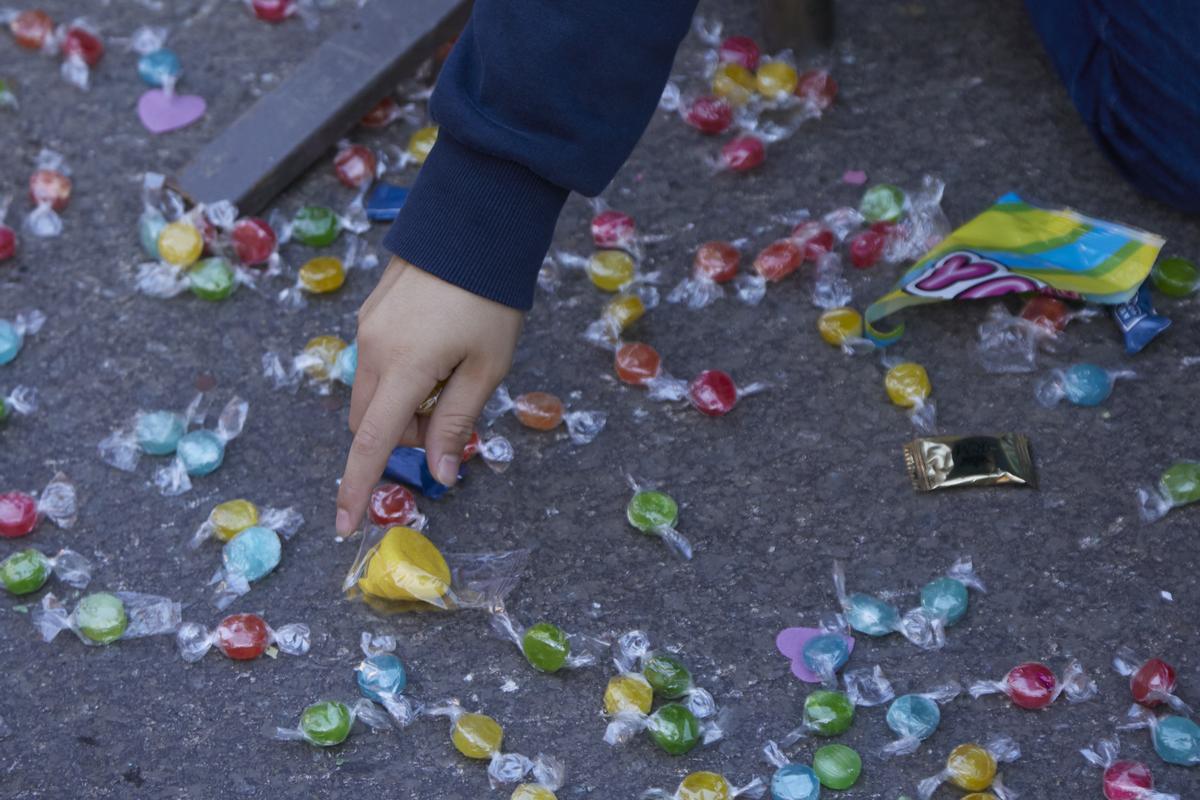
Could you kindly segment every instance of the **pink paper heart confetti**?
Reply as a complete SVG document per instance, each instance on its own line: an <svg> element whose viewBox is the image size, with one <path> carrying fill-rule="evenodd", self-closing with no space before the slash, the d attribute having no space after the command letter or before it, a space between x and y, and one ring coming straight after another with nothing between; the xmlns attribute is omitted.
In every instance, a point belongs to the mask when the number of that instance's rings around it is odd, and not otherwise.
<svg viewBox="0 0 1200 800"><path fill-rule="evenodd" d="M776 646L780 653L791 661L793 675L802 681L808 683L822 683L821 677L807 668L803 659L803 651L806 644L814 638L829 632L818 628L792 627L780 631L776 639ZM854 648L854 640L851 636L842 635L851 654Z"/></svg>
<svg viewBox="0 0 1200 800"><path fill-rule="evenodd" d="M151 89L143 94L138 102L137 111L142 124L152 133L159 134L181 129L199 120L206 112L206 101L198 95L184 95L170 94L160 89Z"/></svg>

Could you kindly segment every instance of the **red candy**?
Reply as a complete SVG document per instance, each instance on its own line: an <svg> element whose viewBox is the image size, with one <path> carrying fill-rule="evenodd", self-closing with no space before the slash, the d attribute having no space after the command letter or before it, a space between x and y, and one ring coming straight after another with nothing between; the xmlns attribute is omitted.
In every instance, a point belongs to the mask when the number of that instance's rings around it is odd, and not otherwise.
<svg viewBox="0 0 1200 800"><path fill-rule="evenodd" d="M359 121L361 126L369 128L381 128L387 126L399 116L397 105L393 97L385 97Z"/></svg>
<svg viewBox="0 0 1200 800"><path fill-rule="evenodd" d="M760 165L765 160L765 148L761 140L751 136L742 136L734 139L725 144L721 149L721 162L728 169L735 171L747 171Z"/></svg>
<svg viewBox="0 0 1200 800"><path fill-rule="evenodd" d="M16 252L16 235L13 229L4 224L0 224L0 262L6 261L14 256Z"/></svg>
<svg viewBox="0 0 1200 800"><path fill-rule="evenodd" d="M72 184L70 179L57 171L51 170L39 169L32 174L29 181L30 200L36 205L49 205L53 210L58 211L64 210L70 199Z"/></svg>
<svg viewBox="0 0 1200 800"><path fill-rule="evenodd" d="M243 265L254 266L265 264L276 250L277 238L270 225L263 219L251 217L238 219L232 228L231 237L236 256Z"/></svg>
<svg viewBox="0 0 1200 800"><path fill-rule="evenodd" d="M851 241L849 249L852 265L862 270L873 266L881 259L887 239L886 235L872 229L868 229L855 235Z"/></svg>
<svg viewBox="0 0 1200 800"><path fill-rule="evenodd" d="M251 7L256 17L261 20L273 23L281 22L293 12L293 0L251 0Z"/></svg>
<svg viewBox="0 0 1200 800"><path fill-rule="evenodd" d="M631 242L635 234L636 226L632 217L622 212L614 210L607 210L596 215L591 222L591 231L596 247L604 249L619 248Z"/></svg>
<svg viewBox="0 0 1200 800"><path fill-rule="evenodd" d="M79 57L88 67L95 67L104 55L104 46L100 38L87 29L79 27L70 27L66 33L61 44L61 52L64 57Z"/></svg>
<svg viewBox="0 0 1200 800"><path fill-rule="evenodd" d="M738 390L731 376L720 370L706 370L695 377L688 385L688 397L692 405L703 414L710 416L721 416L729 413L737 403Z"/></svg>
<svg viewBox="0 0 1200 800"><path fill-rule="evenodd" d="M794 94L809 101L819 110L823 111L832 105L838 92L838 85L826 70L812 70L804 73L800 76Z"/></svg>
<svg viewBox="0 0 1200 800"><path fill-rule="evenodd" d="M1154 779L1148 767L1141 763L1132 761L1116 761L1106 769L1103 778L1103 791L1107 800L1139 800L1153 789Z"/></svg>
<svg viewBox="0 0 1200 800"><path fill-rule="evenodd" d="M798 269L803 260L803 254L799 246L790 239L781 239L764 248L756 257L754 261L754 268L761 277L770 282L778 282Z"/></svg>
<svg viewBox="0 0 1200 800"><path fill-rule="evenodd" d="M460 460L463 462L469 461L479 453L481 445L481 438L478 431L472 431L471 437L465 445Z"/></svg>
<svg viewBox="0 0 1200 800"><path fill-rule="evenodd" d="M826 228L819 222L810 220L799 224L792 230L791 239L802 248L804 261L815 262L823 255L834 249L835 239L833 232Z"/></svg>
<svg viewBox="0 0 1200 800"><path fill-rule="evenodd" d="M334 162L335 172L340 182L351 188L360 188L374 179L377 163L375 154L368 148L362 145L354 144L343 148L336 154Z"/></svg>
<svg viewBox="0 0 1200 800"><path fill-rule="evenodd" d="M1176 673L1171 665L1157 658L1152 658L1139 667L1130 679L1130 687L1133 697L1136 702L1151 708L1161 705L1163 701L1162 696L1172 694L1176 686Z"/></svg>
<svg viewBox="0 0 1200 800"><path fill-rule="evenodd" d="M732 108L724 99L710 96L705 96L697 99L688 107L684 114L684 120L690 125L703 133L712 135L722 133L728 129L732 123L733 115Z"/></svg>
<svg viewBox="0 0 1200 800"><path fill-rule="evenodd" d="M701 245L697 250L693 263L694 272L698 277L702 277L717 283L724 283L733 279L737 274L740 262L740 254L736 247L726 241L712 241Z"/></svg>
<svg viewBox="0 0 1200 800"><path fill-rule="evenodd" d="M0 495L0 537L11 538L21 537L30 533L36 525L38 517L37 502L34 497L22 492L16 491Z"/></svg>
<svg viewBox="0 0 1200 800"><path fill-rule="evenodd" d="M397 484L382 484L374 489L369 500L368 513L373 523L382 526L405 526L412 522L418 514L415 498L407 488Z"/></svg>
<svg viewBox="0 0 1200 800"><path fill-rule="evenodd" d="M17 44L22 47L29 49L41 49L53 31L54 24L49 15L40 10L26 10L16 15L9 23L10 30Z"/></svg>
<svg viewBox="0 0 1200 800"><path fill-rule="evenodd" d="M1019 707L1032 710L1042 709L1050 705L1057 695L1057 680L1053 672L1043 664L1032 662L1020 665L1012 669L1005 678L1009 696L1013 703Z"/></svg>
<svg viewBox="0 0 1200 800"><path fill-rule="evenodd" d="M233 660L251 660L260 657L266 650L270 637L270 631L265 621L256 614L244 613L231 615L222 620L216 630L216 645L224 655Z"/></svg>
<svg viewBox="0 0 1200 800"><path fill-rule="evenodd" d="M1054 333L1061 332L1066 326L1070 317L1070 309L1062 300L1046 295L1036 295L1029 300L1022 310L1020 316L1024 319L1037 324L1049 331Z"/></svg>
<svg viewBox="0 0 1200 800"><path fill-rule="evenodd" d="M721 44L718 51L718 55L720 63L731 63L738 64L753 72L757 69L760 57L760 49L754 40L746 36L732 36L725 39Z"/></svg>
<svg viewBox="0 0 1200 800"><path fill-rule="evenodd" d="M617 349L614 359L614 368L620 380L630 385L643 385L649 380L659 375L661 371L661 359L658 353L652 346L642 343L624 343Z"/></svg>

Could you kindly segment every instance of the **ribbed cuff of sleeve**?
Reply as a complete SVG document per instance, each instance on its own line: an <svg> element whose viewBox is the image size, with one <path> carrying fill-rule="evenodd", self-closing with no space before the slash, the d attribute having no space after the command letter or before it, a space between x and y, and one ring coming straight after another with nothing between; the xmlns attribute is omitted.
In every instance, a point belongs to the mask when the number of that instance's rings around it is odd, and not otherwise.
<svg viewBox="0 0 1200 800"><path fill-rule="evenodd" d="M542 178L520 164L481 153L453 139L443 130L424 164L398 216L382 243L390 252L437 277L483 297L524 311L531 308L538 274L569 191Z"/></svg>

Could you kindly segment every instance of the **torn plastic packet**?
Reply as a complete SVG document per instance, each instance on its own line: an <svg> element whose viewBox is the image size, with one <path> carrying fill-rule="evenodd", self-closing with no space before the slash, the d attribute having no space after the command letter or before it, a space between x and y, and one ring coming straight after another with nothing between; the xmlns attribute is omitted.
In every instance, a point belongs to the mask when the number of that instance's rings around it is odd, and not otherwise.
<svg viewBox="0 0 1200 800"><path fill-rule="evenodd" d="M1144 728L1150 729L1154 750L1162 760L1170 764L1187 767L1200 766L1200 726L1188 717L1177 715L1160 715L1140 704L1134 704L1128 709L1125 722L1118 727L1123 730L1134 730Z"/></svg>
<svg viewBox="0 0 1200 800"><path fill-rule="evenodd" d="M944 644L944 632L940 621L922 607L915 608L902 615L896 606L880 598L862 593L846 593L844 569L840 561L834 561L833 578L836 595L845 620L852 630L876 638L898 632L912 643L923 649L940 649Z"/></svg>
<svg viewBox="0 0 1200 800"><path fill-rule="evenodd" d="M182 623L176 632L176 643L183 661L198 662L214 647L229 659L241 661L257 659L265 654L275 657L272 649L291 655L305 655L310 648L310 629L306 624L294 623L273 630L260 615L249 613L241 613L224 617L212 631L201 624L192 622Z"/></svg>
<svg viewBox="0 0 1200 800"><path fill-rule="evenodd" d="M0 319L0 366L10 363L15 359L22 349L26 337L37 333L43 326L46 318L42 312L36 309L17 313L12 321Z"/></svg>
<svg viewBox="0 0 1200 800"><path fill-rule="evenodd" d="M1072 659L1065 668L1061 681L1046 665L1035 662L1027 662L1014 667L1000 681L979 681L969 686L969 692L974 699L991 694L1004 694L1018 707L1030 710L1045 709L1063 694L1070 703L1084 702L1098 695L1098 687L1078 660Z"/></svg>
<svg viewBox="0 0 1200 800"><path fill-rule="evenodd" d="M761 778L755 777L744 785L736 786L721 774L705 771L691 772L683 778L675 791L671 792L661 789L651 789L642 793L641 800L696 800L700 798L721 798L721 800L733 800L737 798L762 798L767 788Z"/></svg>
<svg viewBox="0 0 1200 800"><path fill-rule="evenodd" d="M913 754L921 743L932 735L940 725L941 713L939 706L951 701L963 691L961 685L953 680L926 692L905 694L892 701L886 715L886 726L899 737L880 749L881 757L886 758Z"/></svg>
<svg viewBox="0 0 1200 800"><path fill-rule="evenodd" d="M258 506L247 499L239 498L222 502L213 507L206 519L197 529L189 541L189 547L194 550L210 539L228 542L247 529L257 526L274 531L286 539L295 534L304 523L304 516L294 507L275 508Z"/></svg>
<svg viewBox="0 0 1200 800"><path fill-rule="evenodd" d="M164 597L130 592L99 592L86 595L77 602L75 608L69 612L52 592L44 596L39 607L31 612L31 621L44 641L49 642L64 630L71 630L85 645L103 645L119 640L174 633L181 623L181 605Z"/></svg>
<svg viewBox="0 0 1200 800"><path fill-rule="evenodd" d="M303 741L318 747L332 747L343 743L350 735L356 721L361 721L374 731L391 729L392 725L389 717L368 700L361 698L351 705L337 701L322 701L309 705L301 715L298 725L294 728L276 727L268 731L273 738L286 741Z"/></svg>
<svg viewBox="0 0 1200 800"><path fill-rule="evenodd" d="M303 516L293 509L288 508L270 515L261 515L257 522L235 534L222 547L222 566L209 581L209 585L215 586L212 603L219 609L227 608L236 598L249 592L252 584L267 576L279 565L282 554L282 541L291 538L303 523Z"/></svg>
<svg viewBox="0 0 1200 800"><path fill-rule="evenodd" d="M73 482L63 472L57 472L38 495L16 490L0 493L0 538L18 538L30 534L42 519L47 519L58 528L67 529L72 528L77 519L77 493Z"/></svg>
<svg viewBox="0 0 1200 800"><path fill-rule="evenodd" d="M403 663L395 653L397 643L392 635L373 635L364 631L360 637L360 647L365 657L355 668L356 682L363 697L384 707L398 727L406 727L414 721L420 713L422 706L403 694L407 684L407 672Z"/></svg>
<svg viewBox="0 0 1200 800"><path fill-rule="evenodd" d="M485 424L490 427L499 417L511 411L523 426L542 431L550 431L565 423L570 439L574 444L582 446L591 443L604 428L607 421L607 413L602 411L566 411L562 402L557 396L544 392L528 392L512 398L506 386L502 383L495 391L485 406L482 414Z"/></svg>
<svg viewBox="0 0 1200 800"><path fill-rule="evenodd" d="M452 743L461 754L468 758L488 761L488 775L490 783L494 789L501 785L519 782L534 769L534 762L521 754L502 752L504 732L501 726L495 719L483 714L466 712L455 700L443 705L430 708L423 712L427 716L447 716L451 722L450 734Z"/></svg>
<svg viewBox="0 0 1200 800"><path fill-rule="evenodd" d="M184 434L177 440L171 465L161 467L155 472L154 482L163 496L176 496L191 490L191 478L209 475L222 465L227 444L241 434L248 411L248 402L234 395L222 410L216 428L212 430L201 428Z"/></svg>
<svg viewBox="0 0 1200 800"><path fill-rule="evenodd" d="M922 780L918 785L918 796L923 800L929 800L940 785L949 783L967 792L983 792L987 790L1001 800L1013 800L1017 795L1007 789L997 774L998 764L1014 762L1021 754L1019 746L1011 737L999 736L994 738L984 747L973 743L958 745L948 756L945 768L938 774Z"/></svg>
<svg viewBox="0 0 1200 800"><path fill-rule="evenodd" d="M577 669L597 664L596 654L589 649L582 649L572 645L572 640L577 645L604 644L577 634L568 634L556 625L543 621L526 628L515 622L506 611L503 602L499 601L490 610L492 627L500 636L513 642L535 670L545 673L555 673L562 669Z"/></svg>
<svg viewBox="0 0 1200 800"><path fill-rule="evenodd" d="M1115 736L1100 739L1090 747L1081 749L1080 753L1089 763L1103 770L1102 789L1106 800L1180 800L1178 795L1162 793L1155 790L1155 780L1148 766L1138 761L1118 759L1120 746L1119 739Z"/></svg>
<svg viewBox="0 0 1200 800"><path fill-rule="evenodd" d="M206 399L204 393L198 393L182 413L163 410L136 412L129 422L114 431L98 444L98 451L101 459L108 465L129 473L135 470L143 454L161 456L174 454L179 442L192 424L202 422L206 413Z"/></svg>
<svg viewBox="0 0 1200 800"><path fill-rule="evenodd" d="M73 588L82 589L90 583L92 566L88 560L74 550L62 549L53 556L47 556L35 548L27 548L13 553L0 562L0 583L6 591L17 596L29 594L39 590L46 584L52 575Z"/></svg>
<svg viewBox="0 0 1200 800"><path fill-rule="evenodd" d="M630 525L644 534L656 536L663 540L674 554L688 560L693 556L693 549L690 541L676 530L678 519L678 507L676 502L670 495L639 483L631 476L627 475L627 479L634 492L626 507L626 518Z"/></svg>
<svg viewBox="0 0 1200 800"><path fill-rule="evenodd" d="M1176 695L1176 671L1172 665L1158 658L1145 659L1130 648L1126 646L1119 649L1113 659L1112 666L1117 673L1129 679L1130 691L1134 701L1149 708L1156 708L1165 704L1181 714L1190 715L1192 711L1188 704Z"/></svg>

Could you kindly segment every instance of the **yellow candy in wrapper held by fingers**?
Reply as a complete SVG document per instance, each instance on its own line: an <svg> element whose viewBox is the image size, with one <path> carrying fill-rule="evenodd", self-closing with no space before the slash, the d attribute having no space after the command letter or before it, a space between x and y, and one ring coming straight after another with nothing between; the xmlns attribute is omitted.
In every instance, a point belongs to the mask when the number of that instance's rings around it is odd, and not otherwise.
<svg viewBox="0 0 1200 800"><path fill-rule="evenodd" d="M329 380L339 353L349 345L339 337L331 335L323 335L312 338L305 346L303 352L303 367L305 374L314 379L320 381Z"/></svg>
<svg viewBox="0 0 1200 800"><path fill-rule="evenodd" d="M437 604L449 591L451 580L450 569L438 548L418 531L405 527L393 527L387 531L383 538L368 556L365 571L358 581L358 587L366 595L387 600L404 601L418 601Z"/></svg>

